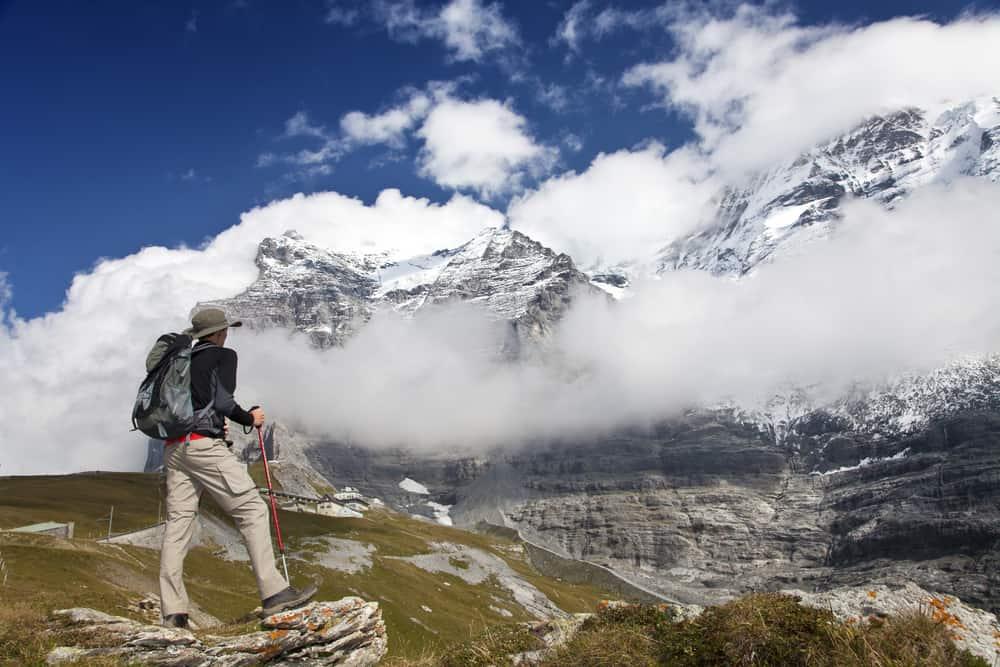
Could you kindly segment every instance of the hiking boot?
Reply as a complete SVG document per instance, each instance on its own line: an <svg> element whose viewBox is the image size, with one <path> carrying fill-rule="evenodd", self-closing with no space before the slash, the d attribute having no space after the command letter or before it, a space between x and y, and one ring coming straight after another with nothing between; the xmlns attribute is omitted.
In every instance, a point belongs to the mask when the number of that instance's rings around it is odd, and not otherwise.
<svg viewBox="0 0 1000 667"><path fill-rule="evenodd" d="M164 617L162 626L170 628L188 629L188 614L180 613L182 614L171 614Z"/></svg>
<svg viewBox="0 0 1000 667"><path fill-rule="evenodd" d="M300 607L308 603L317 592L317 586L311 585L301 590L290 587L274 595L262 600L262 606L261 617L266 617L284 611Z"/></svg>

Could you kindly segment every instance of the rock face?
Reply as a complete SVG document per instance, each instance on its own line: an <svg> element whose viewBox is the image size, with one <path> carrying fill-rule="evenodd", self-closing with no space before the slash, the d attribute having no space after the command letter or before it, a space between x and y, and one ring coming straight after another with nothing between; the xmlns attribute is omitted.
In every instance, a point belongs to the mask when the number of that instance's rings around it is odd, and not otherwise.
<svg viewBox="0 0 1000 667"><path fill-rule="evenodd" d="M294 232L287 232L283 237L264 239L260 244L255 262L259 269L258 279L242 294L217 304L225 309L230 316L242 319L247 326L258 329L275 328L293 329L309 334L316 345L324 347L342 343L353 331L370 317L373 309L371 301L377 284L372 275L378 268L378 257L336 253L308 244Z"/></svg>
<svg viewBox="0 0 1000 667"><path fill-rule="evenodd" d="M808 419L783 446L752 425L729 421L722 415L697 415L655 432L555 447L511 460L533 495L504 513L509 524L573 556L602 563L678 600L705 605L747 590L803 585L820 589L839 584L913 581L994 610L1000 608L1000 580L997 551L1000 539L1000 411L964 412L941 420L916 433L875 440L863 433L840 430L812 431L816 424Z"/></svg>
<svg viewBox="0 0 1000 667"><path fill-rule="evenodd" d="M700 412L645 430L624 431L586 441L536 443L517 452L499 452L466 459L423 458L407 452L377 452L318 442L307 452L314 465L338 482L342 479L403 508L413 507L397 481L410 476L428 488L427 500L453 505L451 515L460 525L473 526L482 520L511 527L556 553L605 565L635 582L675 600L702 605L715 603L746 591L792 587L820 590L842 585L898 584L912 581L995 611L1000 607L1000 411L982 404L948 413L931 414L926 425L913 430L856 431L843 419L815 410L782 425L784 438L775 439L775 425L744 420L730 411Z"/></svg>
<svg viewBox="0 0 1000 667"><path fill-rule="evenodd" d="M206 636L200 639L190 631L149 625L83 608L63 610L54 613L54 618L71 628L107 638L108 648L57 647L47 656L48 664L62 664L88 658L111 657L142 664L200 667L268 664L273 665L301 664L367 666L376 664L387 652L386 632L377 603L369 603L355 597L347 597L335 602L317 602L302 608L269 616L262 621L262 631L231 637Z"/></svg>
<svg viewBox="0 0 1000 667"><path fill-rule="evenodd" d="M457 301L480 305L493 317L511 324L508 354L517 354L521 343L543 339L568 306L575 290L596 291L585 274L577 270L568 254L558 254L516 231L488 228L461 247L394 262L382 255L359 256L328 251L306 242L294 232L261 241L256 260L260 276L243 294L214 304L256 329L283 328L307 333L320 348L341 344L379 309L390 309L410 317L425 307Z"/></svg>
<svg viewBox="0 0 1000 667"><path fill-rule="evenodd" d="M398 310L411 313L430 305L459 301L482 305L493 316L511 323L517 338L536 341L545 337L569 305L574 290L594 290L585 274L577 270L571 258L564 254L558 254L516 231L488 229L460 248L440 253L435 257L401 263L429 267L416 272L405 272L403 266L397 266L379 292L384 300Z"/></svg>
<svg viewBox="0 0 1000 667"><path fill-rule="evenodd" d="M873 117L851 131L805 153L793 161L754 176L746 183L724 191L715 222L696 235L674 242L661 252L656 262L658 271L686 268L702 269L722 274L744 274L777 251L791 249L826 235L837 217L840 204L846 196L875 200L890 207L899 199L920 186L965 175L1000 180L1000 97L975 100L935 114L924 110L908 109L892 114Z"/></svg>

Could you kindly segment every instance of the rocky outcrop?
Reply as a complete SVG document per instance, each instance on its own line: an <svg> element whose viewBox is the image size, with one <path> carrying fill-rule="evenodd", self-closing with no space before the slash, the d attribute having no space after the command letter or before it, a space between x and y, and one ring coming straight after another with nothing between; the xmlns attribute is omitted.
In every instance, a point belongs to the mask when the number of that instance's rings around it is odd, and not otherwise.
<svg viewBox="0 0 1000 667"><path fill-rule="evenodd" d="M801 604L831 611L842 621L863 622L873 619L913 612L925 613L947 627L956 645L984 659L991 665L1000 664L1000 623L995 615L970 606L953 597L927 591L911 582L897 587L878 585L842 588L820 593L811 593L798 590L787 590L782 592L798 597Z"/></svg>
<svg viewBox="0 0 1000 667"><path fill-rule="evenodd" d="M249 665L288 665L292 664L365 666L377 664L387 652L386 632L378 605L355 597L347 597L335 602L316 602L302 608L269 616L261 622L262 631L230 637L196 636L191 631L150 625L84 608L54 611L54 618L65 626L101 640L102 648L57 647L46 658L49 664L59 664L100 657L121 659L130 663L199 667Z"/></svg>

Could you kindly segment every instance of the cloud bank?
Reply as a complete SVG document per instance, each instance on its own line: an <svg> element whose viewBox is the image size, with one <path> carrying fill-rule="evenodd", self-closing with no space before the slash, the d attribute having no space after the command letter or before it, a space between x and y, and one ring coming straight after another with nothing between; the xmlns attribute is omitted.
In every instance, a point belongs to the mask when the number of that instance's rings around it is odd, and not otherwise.
<svg viewBox="0 0 1000 667"><path fill-rule="evenodd" d="M512 364L497 361L503 331L468 304L427 312L408 322L383 313L340 349L313 351L303 339L276 332L239 340L247 392L268 402L275 413L302 429L363 445L478 450L493 446L518 445L541 437L589 437L623 425L649 424L686 408L728 400L754 404L790 382L803 386L819 384L833 395L857 379L881 380L901 371L933 369L961 355L997 352L1000 324L993 291L981 289L1000 280L1000 233L989 214L1000 204L1000 187L985 182L963 181L955 186L930 188L890 212L866 201L847 205L844 223L829 242L807 254L783 258L742 281L720 279L701 272L677 272L639 286L633 298L613 303L601 298L579 298L556 332L557 360Z"/></svg>
<svg viewBox="0 0 1000 667"><path fill-rule="evenodd" d="M727 399L754 401L789 382L836 387L860 378L879 378L898 371L929 369L960 355L995 352L1000 335L1000 317L990 285L1000 282L1000 229L991 221L1000 203L1000 186L980 180L921 190L891 213L869 202L852 202L834 238L806 255L781 258L741 282L681 271L637 287L634 298L612 304L602 299L580 298L556 332L557 361L509 364L497 359L503 330L468 304L426 312L410 322L380 314L342 348L319 352L288 332L235 332L231 343L241 353L241 400L260 404L296 428L369 446L470 449L519 444L538 437L587 437L622 425L650 423L685 408ZM5 431L2 456L4 474L138 468L144 457L143 439L128 432L128 415L147 347L160 331L181 328L193 302L235 294L254 278L251 240L287 227L292 217L308 237L326 244L347 240L364 249L368 239L398 238L414 215L423 216L425 228L438 227L442 236L468 230L453 228L452 216L479 212L484 223L495 223L497 214L460 200L438 207L392 194L370 207L334 194L313 203L301 197L256 210L201 250L149 248L122 260L105 261L73 282L63 311L30 321L14 319L0 330L0 372L12 388L0 405ZM351 236L327 228L344 216L357 216L373 233Z"/></svg>

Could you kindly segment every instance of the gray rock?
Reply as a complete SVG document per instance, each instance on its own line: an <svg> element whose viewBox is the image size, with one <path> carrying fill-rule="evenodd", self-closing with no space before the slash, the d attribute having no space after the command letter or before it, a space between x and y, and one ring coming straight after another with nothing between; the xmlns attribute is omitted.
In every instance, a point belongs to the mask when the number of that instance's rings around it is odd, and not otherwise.
<svg viewBox="0 0 1000 667"><path fill-rule="evenodd" d="M353 596L334 602L316 602L302 608L269 616L262 621L262 631L233 637L206 637L200 640L188 630L152 626L88 609L71 609L54 612L54 617L78 629L109 633L115 636L114 645L106 648L84 649L73 647L57 647L47 655L47 664L59 664L92 657L110 657L152 665L188 665L220 667L266 664L282 665L307 663L317 665L349 665L364 666L377 664L387 651L385 626L377 603L369 603Z"/></svg>
<svg viewBox="0 0 1000 667"><path fill-rule="evenodd" d="M908 583L900 587L890 587L882 585L841 588L821 593L812 593L796 590L781 591L800 598L802 604L832 611L841 620L863 621L867 618L911 612L927 613L948 625L957 646L983 658L991 665L1000 663L1000 623L995 615L969 606L958 599L938 593L930 592L912 583Z"/></svg>

